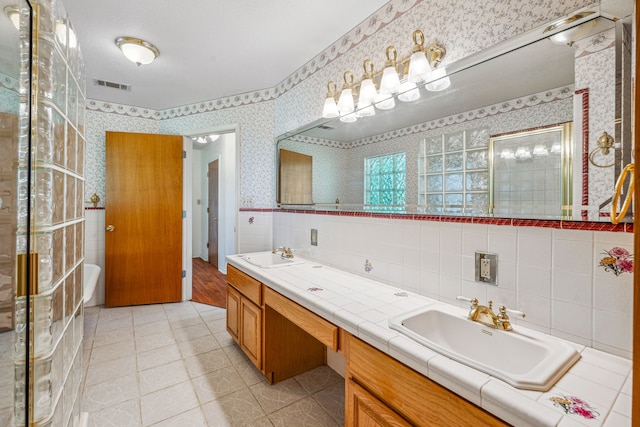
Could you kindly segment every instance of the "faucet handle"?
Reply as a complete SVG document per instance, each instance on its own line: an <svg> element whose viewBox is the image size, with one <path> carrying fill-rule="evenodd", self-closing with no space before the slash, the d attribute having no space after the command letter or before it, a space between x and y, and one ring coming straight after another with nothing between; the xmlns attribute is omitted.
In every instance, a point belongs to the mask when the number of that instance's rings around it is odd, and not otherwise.
<svg viewBox="0 0 640 427"><path fill-rule="evenodd" d="M473 308L474 307L477 307L478 303L478 302L477 298L470 298L462 296L457 296L456 299L457 300L463 301L471 304Z"/></svg>
<svg viewBox="0 0 640 427"><path fill-rule="evenodd" d="M517 316L524 318L526 316L524 312L518 310L508 309L503 305L502 305L499 310L501 315L504 316L508 315Z"/></svg>

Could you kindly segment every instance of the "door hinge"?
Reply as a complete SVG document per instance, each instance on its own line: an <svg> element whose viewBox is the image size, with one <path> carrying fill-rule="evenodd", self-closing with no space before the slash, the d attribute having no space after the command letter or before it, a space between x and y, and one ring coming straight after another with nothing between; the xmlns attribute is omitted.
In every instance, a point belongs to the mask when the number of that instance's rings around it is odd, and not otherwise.
<svg viewBox="0 0 640 427"><path fill-rule="evenodd" d="M186 218L186 210L183 210L182 213L182 218Z"/></svg>
<svg viewBox="0 0 640 427"><path fill-rule="evenodd" d="M208 206L207 208L207 213L211 212L210 211L210 209Z"/></svg>
<svg viewBox="0 0 640 427"><path fill-rule="evenodd" d="M183 159L186 159L187 155L186 151L184 149L183 151Z"/></svg>
<svg viewBox="0 0 640 427"><path fill-rule="evenodd" d="M186 270L182 270L182 278L186 278Z"/></svg>
<svg viewBox="0 0 640 427"><path fill-rule="evenodd" d="M209 248L209 244L207 241L206 246L208 248Z"/></svg>

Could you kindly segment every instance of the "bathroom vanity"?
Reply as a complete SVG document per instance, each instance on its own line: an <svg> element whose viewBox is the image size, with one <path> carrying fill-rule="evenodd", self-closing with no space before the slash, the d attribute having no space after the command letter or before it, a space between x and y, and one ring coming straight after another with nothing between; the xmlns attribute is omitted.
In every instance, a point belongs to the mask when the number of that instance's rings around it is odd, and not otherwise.
<svg viewBox="0 0 640 427"><path fill-rule="evenodd" d="M630 400L631 361L573 344L582 357L566 374L567 380L560 379L549 391L519 390L496 378L439 354L389 328L387 320L397 314L439 302L308 260L289 265L258 265L245 259L259 254L228 256L227 329L238 345L269 382L275 383L326 363L328 352L339 352L345 357L345 426L406 425L483 425L556 426L566 422L587 420L556 405L558 400L569 396L585 396L584 388L597 379L590 378L590 366L597 365L611 369L610 376L618 379L617 391L597 402L597 413L601 423L610 414L618 422L630 416L618 401Z"/></svg>

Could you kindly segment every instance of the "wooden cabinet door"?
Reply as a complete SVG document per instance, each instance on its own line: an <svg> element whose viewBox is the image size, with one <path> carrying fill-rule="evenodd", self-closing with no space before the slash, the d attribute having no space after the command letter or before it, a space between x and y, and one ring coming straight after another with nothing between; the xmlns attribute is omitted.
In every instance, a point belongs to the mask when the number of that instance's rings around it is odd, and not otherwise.
<svg viewBox="0 0 640 427"><path fill-rule="evenodd" d="M349 379L346 384L346 394L345 425L348 427L376 427L380 426L391 427L408 427L411 425L383 403L353 381Z"/></svg>
<svg viewBox="0 0 640 427"><path fill-rule="evenodd" d="M227 308L226 307L227 313L227 330L232 337L236 343L239 343L240 321L240 303L241 297L239 293L231 286L227 285L227 296L226 300Z"/></svg>
<svg viewBox="0 0 640 427"><path fill-rule="evenodd" d="M258 369L262 369L261 363L262 341L262 312L261 308L257 306L247 299L241 296L240 303L240 346L252 362Z"/></svg>

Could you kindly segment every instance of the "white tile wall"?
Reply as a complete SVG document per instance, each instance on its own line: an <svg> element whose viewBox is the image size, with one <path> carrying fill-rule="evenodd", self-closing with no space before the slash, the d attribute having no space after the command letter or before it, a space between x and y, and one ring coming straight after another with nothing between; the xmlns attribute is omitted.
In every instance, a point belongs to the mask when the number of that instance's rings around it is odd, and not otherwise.
<svg viewBox="0 0 640 427"><path fill-rule="evenodd" d="M631 357L632 335L632 274L624 273L617 277L598 265L605 251L617 246L633 251L633 234L621 233L563 230L549 228L500 226L458 223L273 212L273 242L266 247L285 245L293 247L302 255L333 266L411 291L457 305L465 306L454 299L458 295L476 297L482 302L492 299L495 306L504 305L524 311L527 318L514 320L531 328L627 358ZM477 249L498 254L498 287L474 281L474 254ZM310 228L318 228L318 247L310 246ZM374 267L369 273L364 270L365 259Z"/></svg>
<svg viewBox="0 0 640 427"><path fill-rule="evenodd" d="M90 210L85 210L85 263L95 264L101 267L102 271L99 278L93 297L85 306L92 306L104 304L104 292L105 286L104 277L105 255L105 209L92 209Z"/></svg>

